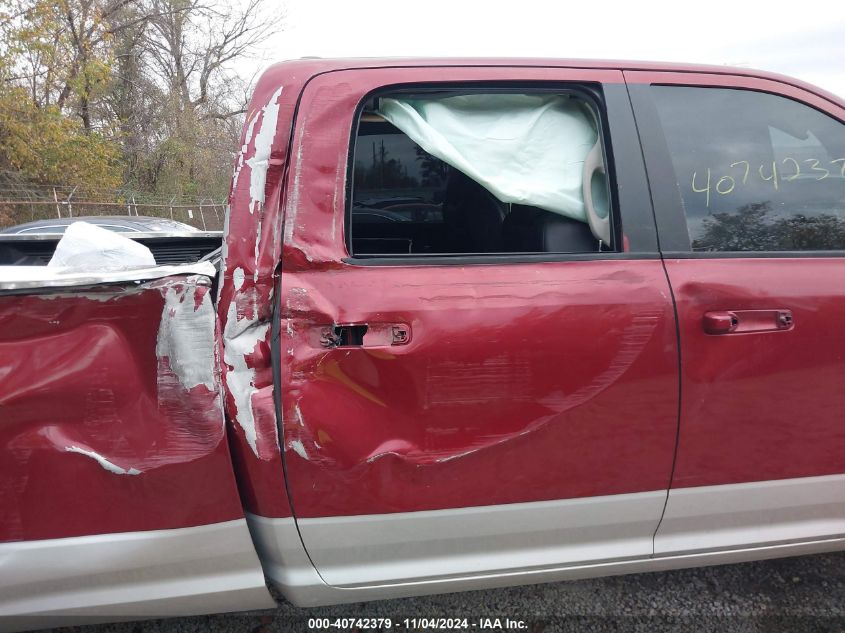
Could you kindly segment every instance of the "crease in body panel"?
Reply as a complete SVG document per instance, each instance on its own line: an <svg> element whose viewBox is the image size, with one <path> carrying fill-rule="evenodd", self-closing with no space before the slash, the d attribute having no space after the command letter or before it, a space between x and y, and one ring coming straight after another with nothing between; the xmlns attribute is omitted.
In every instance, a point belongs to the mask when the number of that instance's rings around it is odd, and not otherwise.
<svg viewBox="0 0 845 633"><path fill-rule="evenodd" d="M133 467L125 468L119 466L110 461L95 451L86 449L76 446L67 446L64 451L74 453L86 456L96 461L102 467L106 470L114 474L121 475L139 475L142 471Z"/></svg>
<svg viewBox="0 0 845 633"><path fill-rule="evenodd" d="M553 405L556 411L537 419L519 431L501 436L490 436L482 438L473 446L463 447L457 452L443 451L437 454L412 442L391 440L380 445L361 458L369 464L388 457L414 462L420 465L441 464L470 456L481 451L496 447L537 431L563 412L578 406L594 398L621 378L642 353L664 316L662 312L645 312L634 317L623 333L619 345L619 350L607 367L581 388L571 393L555 399L549 404Z"/></svg>

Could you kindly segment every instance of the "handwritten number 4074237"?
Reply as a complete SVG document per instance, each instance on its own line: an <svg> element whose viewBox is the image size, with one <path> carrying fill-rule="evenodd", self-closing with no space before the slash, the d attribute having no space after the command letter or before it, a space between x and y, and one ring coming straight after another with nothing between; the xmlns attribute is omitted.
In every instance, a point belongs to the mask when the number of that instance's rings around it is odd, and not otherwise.
<svg viewBox="0 0 845 633"><path fill-rule="evenodd" d="M787 182L795 180L802 176L817 181L824 180L831 176L831 170L826 167L817 159L806 159L802 161L788 157L781 160L779 165L777 161L761 164L755 169L749 161L743 160L732 163L730 168L739 170L733 175L723 175L716 179L717 174L713 174L710 168L706 168L706 178L699 176L698 171L692 173L691 188L694 193L704 193L706 197L706 205L709 209L712 194L729 196L739 185L746 185L750 179L759 178L764 181L770 181L775 191L779 190L781 180ZM830 165L834 167L834 173L838 169L840 177L845 177L845 158L839 158L830 161ZM698 180L705 180L703 184Z"/></svg>

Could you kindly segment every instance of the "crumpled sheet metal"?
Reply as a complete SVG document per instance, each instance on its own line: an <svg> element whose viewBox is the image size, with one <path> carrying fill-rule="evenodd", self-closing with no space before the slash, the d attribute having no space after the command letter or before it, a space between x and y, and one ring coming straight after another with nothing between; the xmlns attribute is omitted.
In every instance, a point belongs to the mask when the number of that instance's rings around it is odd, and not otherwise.
<svg viewBox="0 0 845 633"><path fill-rule="evenodd" d="M454 272L448 280L434 268L423 271L367 267L341 273L292 273L283 296L282 323L284 446L289 485L297 516L310 517L403 512L659 490L668 487L677 421L677 362L671 306L652 284L661 280L660 263L656 261L580 266L583 275L555 275L542 264L499 273L481 283L470 268ZM363 347L322 348L316 335L326 324L377 321L410 323L411 344L368 346L366 334ZM372 270L379 270L378 310L360 299L374 283ZM595 303L605 300L608 309L596 312Z"/></svg>
<svg viewBox="0 0 845 633"><path fill-rule="evenodd" d="M0 542L183 527L230 520L243 516L226 442L215 337L216 321L208 276L184 275L139 283L134 282L61 291L44 289L38 294L0 296Z"/></svg>
<svg viewBox="0 0 845 633"><path fill-rule="evenodd" d="M258 83L251 102L241 140L241 150L236 158L226 218L223 264L218 297L218 312L222 333L220 354L223 362L224 399L230 433L233 458L237 465L240 488L247 511L266 517L292 516L285 490L272 374L270 342L275 295L281 261L282 213L280 199L293 115L303 79L282 80L277 67L266 73Z"/></svg>

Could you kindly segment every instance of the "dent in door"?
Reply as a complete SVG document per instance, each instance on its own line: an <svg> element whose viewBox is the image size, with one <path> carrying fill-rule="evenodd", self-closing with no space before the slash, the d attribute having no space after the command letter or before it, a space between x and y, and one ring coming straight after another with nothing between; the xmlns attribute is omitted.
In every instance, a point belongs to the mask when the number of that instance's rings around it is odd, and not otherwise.
<svg viewBox="0 0 845 633"><path fill-rule="evenodd" d="M292 485L301 493L294 499L302 516L378 513L489 504L666 489L676 428L677 385L674 324L668 300L653 280L662 278L658 262L575 263L568 274L549 276L549 265L517 265L497 271L496 280L485 283L473 268L450 268L450 281L437 268L356 268L285 273L289 284L283 294L281 346L285 385L285 448ZM408 344L396 345L365 332L362 346L324 347L320 335L332 323L408 323L412 334ZM647 455L653 467L634 468ZM372 284L374 295L353 291ZM358 490L352 499L343 490L349 486ZM379 312L368 311L375 300Z"/></svg>

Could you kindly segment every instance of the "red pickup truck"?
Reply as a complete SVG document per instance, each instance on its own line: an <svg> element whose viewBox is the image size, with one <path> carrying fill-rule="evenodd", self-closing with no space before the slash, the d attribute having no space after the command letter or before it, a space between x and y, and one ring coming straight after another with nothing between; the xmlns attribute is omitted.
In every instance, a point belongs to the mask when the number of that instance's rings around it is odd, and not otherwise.
<svg viewBox="0 0 845 633"><path fill-rule="evenodd" d="M10 266L0 267L0 613L9 629L92 619L136 618L271 607L270 584L296 605L307 606L788 556L845 549L845 103L835 96L790 78L734 68L549 60L367 60L296 60L271 67L256 85L235 163L221 261L109 268Z"/></svg>

